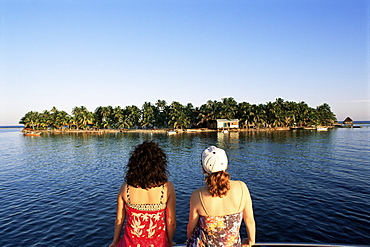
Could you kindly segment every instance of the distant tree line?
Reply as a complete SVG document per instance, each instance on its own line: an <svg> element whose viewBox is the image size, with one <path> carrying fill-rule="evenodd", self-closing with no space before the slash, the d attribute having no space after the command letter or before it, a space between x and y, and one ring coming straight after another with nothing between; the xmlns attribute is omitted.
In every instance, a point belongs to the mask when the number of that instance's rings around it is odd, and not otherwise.
<svg viewBox="0 0 370 247"><path fill-rule="evenodd" d="M221 101L211 100L199 107L195 107L190 103L183 105L175 101L168 105L165 100L159 100L155 103L145 102L141 108L134 105L123 108L119 106L114 107L110 106L100 106L96 108L94 112L90 112L86 107L82 106L73 108L71 114L53 107L50 111L46 110L40 113L33 111L28 112L21 119L19 123L24 125L26 128L45 129L49 128L54 129L68 128L73 129L85 129L89 128L110 129L153 128L172 128L176 129L199 128L207 128L214 125L215 119L240 119L239 124L240 128L267 128L301 126L316 126L320 125L331 126L336 122L336 116L331 110L329 105L325 103L314 108L310 107L304 102L283 101L280 97L273 102L269 102L265 104L252 104L245 102L237 103L234 98L230 97L221 99Z"/></svg>

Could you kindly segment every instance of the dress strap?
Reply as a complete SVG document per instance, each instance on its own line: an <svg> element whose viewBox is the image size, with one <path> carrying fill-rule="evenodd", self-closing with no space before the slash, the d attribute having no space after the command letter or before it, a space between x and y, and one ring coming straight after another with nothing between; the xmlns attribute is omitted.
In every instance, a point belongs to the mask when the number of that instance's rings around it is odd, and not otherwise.
<svg viewBox="0 0 370 247"><path fill-rule="evenodd" d="M243 199L243 187L241 181L238 181L241 187L242 192L241 193L241 199L239 209L238 211L240 212L242 209L241 210Z"/></svg>
<svg viewBox="0 0 370 247"><path fill-rule="evenodd" d="M160 204L163 204L164 192L164 185L163 183L162 187L160 200Z"/></svg>
<svg viewBox="0 0 370 247"><path fill-rule="evenodd" d="M204 204L202 197L201 189L198 189L199 193L199 197L200 197L201 204L208 217L210 217L210 216Z"/></svg>
<svg viewBox="0 0 370 247"><path fill-rule="evenodd" d="M131 204L130 201L129 189L129 185L127 183L127 196L128 204Z"/></svg>

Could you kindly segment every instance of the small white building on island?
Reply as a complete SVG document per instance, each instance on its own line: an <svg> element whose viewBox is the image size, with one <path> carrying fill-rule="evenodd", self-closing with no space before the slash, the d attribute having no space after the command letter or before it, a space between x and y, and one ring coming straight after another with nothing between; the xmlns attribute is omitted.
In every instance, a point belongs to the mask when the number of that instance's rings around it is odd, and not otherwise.
<svg viewBox="0 0 370 247"><path fill-rule="evenodd" d="M232 120L226 119L218 119L216 120L217 122L217 129L226 129L235 128L239 128L239 120L237 119L230 119Z"/></svg>

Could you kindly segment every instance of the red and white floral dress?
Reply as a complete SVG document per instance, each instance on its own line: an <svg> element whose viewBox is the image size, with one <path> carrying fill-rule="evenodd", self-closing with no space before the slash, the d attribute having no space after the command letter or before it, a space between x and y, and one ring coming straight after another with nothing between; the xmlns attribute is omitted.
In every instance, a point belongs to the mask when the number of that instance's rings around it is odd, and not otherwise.
<svg viewBox="0 0 370 247"><path fill-rule="evenodd" d="M131 204L129 194L129 186L127 186L127 197L128 201L125 206L126 214L126 221L124 229L124 234L121 239L117 245L117 247L169 247L169 245L166 230L166 224L165 213L166 205L163 201L164 187L163 185L159 204Z"/></svg>

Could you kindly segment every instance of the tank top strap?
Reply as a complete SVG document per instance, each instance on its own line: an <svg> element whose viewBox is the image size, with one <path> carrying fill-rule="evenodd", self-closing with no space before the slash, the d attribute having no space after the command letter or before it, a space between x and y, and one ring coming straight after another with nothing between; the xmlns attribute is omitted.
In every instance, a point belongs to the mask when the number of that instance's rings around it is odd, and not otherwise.
<svg viewBox="0 0 370 247"><path fill-rule="evenodd" d="M129 185L127 184L126 183L127 189L127 191L126 195L127 193L127 198L128 204L131 204L130 201L129 189Z"/></svg>
<svg viewBox="0 0 370 247"><path fill-rule="evenodd" d="M201 204L208 217L210 217L210 216L204 204L202 197L201 189L198 189L199 193L199 197L200 197Z"/></svg>
<svg viewBox="0 0 370 247"><path fill-rule="evenodd" d="M160 204L163 204L164 192L164 185L163 183L162 187L160 200Z"/></svg>
<svg viewBox="0 0 370 247"><path fill-rule="evenodd" d="M241 187L241 192L242 190L241 194L241 198L239 208L238 212L239 210L239 213L242 209L241 206L242 208L243 196L243 192L244 194L243 189L243 187L241 181L238 181Z"/></svg>

